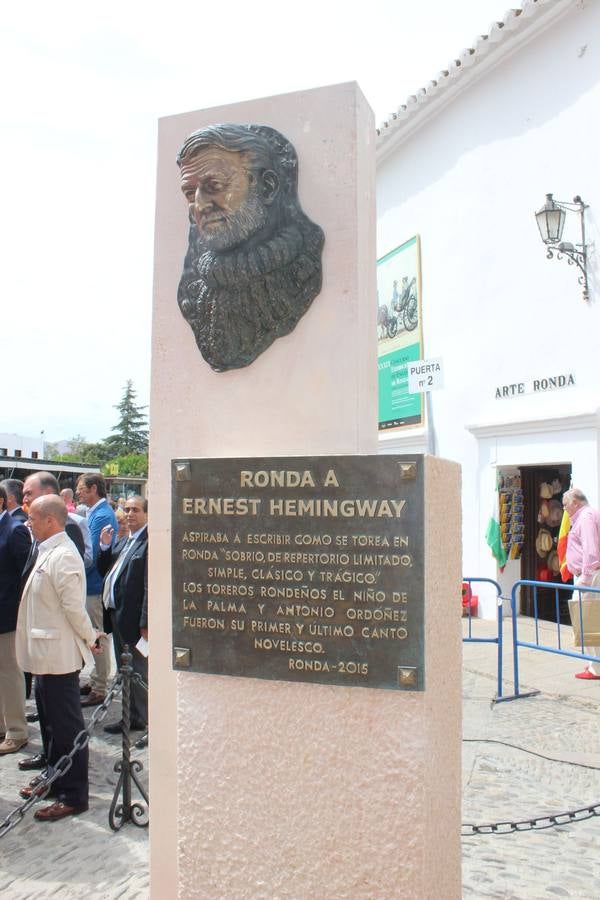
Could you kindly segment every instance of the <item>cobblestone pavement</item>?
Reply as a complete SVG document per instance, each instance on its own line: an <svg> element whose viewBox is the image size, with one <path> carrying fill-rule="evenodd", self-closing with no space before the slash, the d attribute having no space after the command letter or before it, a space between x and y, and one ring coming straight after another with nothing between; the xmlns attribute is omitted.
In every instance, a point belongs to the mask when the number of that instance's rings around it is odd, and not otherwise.
<svg viewBox="0 0 600 900"><path fill-rule="evenodd" d="M0 897L4 900L34 900L53 897L62 900L112 900L118 898L149 898L148 851L148 830L128 823L116 834L109 827L108 814L118 775L113 769L121 754L121 737L104 734L103 725L121 718L120 700L114 700L103 723L95 729L90 740L90 808L85 814L51 823L38 823L33 818L33 810L8 834L0 840ZM21 803L18 792L36 772L24 773L17 770L18 759L42 751L38 725L32 723L29 744L23 751L0 758L0 822ZM138 776L147 791L148 781L147 749L134 749L131 756L140 760L145 768ZM132 801L139 798L135 786L132 791ZM84 712L86 722L92 716L93 710ZM27 711L34 711L34 704L29 703ZM134 732L133 737L140 737L140 732Z"/></svg>
<svg viewBox="0 0 600 900"><path fill-rule="evenodd" d="M520 820L562 812L600 803L600 705L600 682L579 682L572 676L583 667L580 661L537 651L521 651L521 692L544 685L538 695L492 705L497 688L491 667L493 649L464 644L463 671L463 822L476 824ZM503 898L507 900L538 900L563 897L596 900L600 897L600 818L596 818L540 831L463 838L463 898ZM505 682L504 694L510 694L513 684ZM510 747L492 741L515 745Z"/></svg>
<svg viewBox="0 0 600 900"><path fill-rule="evenodd" d="M534 817L600 803L600 682L579 682L572 677L582 663L535 651L524 651L521 668L521 689L542 688L536 696L495 705L495 647L487 644L465 644L463 674L463 822L479 824ZM90 742L90 810L81 816L51 824L36 823L31 814L0 842L0 895L3 900L36 900L42 898L109 900L149 897L148 858L148 830L128 824L115 834L108 826L108 813L117 778L113 765L120 757L120 737L106 735L99 724ZM513 900L542 900L562 897L595 900L600 897L600 817L543 831L463 838L463 898ZM21 753L0 758L0 821L19 804L18 789L28 781L28 774L17 771L17 759L40 750L38 725L32 725L29 746ZM148 784L147 750L135 750L133 755L143 763L142 782ZM115 700L106 721L120 719L120 702ZM506 641L505 674L510 673L510 641ZM478 633L491 633L491 624L477 623ZM510 693L511 683L505 680L505 693Z"/></svg>

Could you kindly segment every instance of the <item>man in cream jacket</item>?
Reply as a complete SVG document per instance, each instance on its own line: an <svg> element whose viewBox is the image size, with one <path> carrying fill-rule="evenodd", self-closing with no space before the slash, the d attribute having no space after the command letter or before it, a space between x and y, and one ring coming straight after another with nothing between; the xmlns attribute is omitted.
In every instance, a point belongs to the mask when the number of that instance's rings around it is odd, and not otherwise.
<svg viewBox="0 0 600 900"><path fill-rule="evenodd" d="M16 636L16 655L21 668L36 675L36 698L45 756L50 772L62 755L70 753L76 735L85 728L80 705L79 672L83 665L93 660L91 653L99 636L85 610L86 580L83 562L73 543L65 533L67 511L62 498L45 494L34 501L29 509L29 520L34 537L39 545L38 557L24 588L19 611ZM83 812L88 809L88 752L87 747L74 754L72 768L52 784L50 796L55 800L51 805L38 810L34 817L39 821L51 821ZM21 796L27 797L34 793L40 778L21 790Z"/></svg>

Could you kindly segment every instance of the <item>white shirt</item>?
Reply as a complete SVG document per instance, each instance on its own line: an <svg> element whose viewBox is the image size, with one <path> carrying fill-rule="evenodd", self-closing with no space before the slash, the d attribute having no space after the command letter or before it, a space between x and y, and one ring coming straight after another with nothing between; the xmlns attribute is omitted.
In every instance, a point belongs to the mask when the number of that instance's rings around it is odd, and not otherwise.
<svg viewBox="0 0 600 900"><path fill-rule="evenodd" d="M116 561L106 577L103 588L103 602L106 609L115 609L114 590L114 586L122 568L127 560L132 546L140 535L148 526L144 525L133 534L130 532L127 542L122 548ZM100 547L103 550L108 550L111 545L103 545L101 542Z"/></svg>
<svg viewBox="0 0 600 900"><path fill-rule="evenodd" d="M54 546L59 543L61 539L64 534L64 531L60 531L43 541L38 544L38 558L42 555L48 552Z"/></svg>

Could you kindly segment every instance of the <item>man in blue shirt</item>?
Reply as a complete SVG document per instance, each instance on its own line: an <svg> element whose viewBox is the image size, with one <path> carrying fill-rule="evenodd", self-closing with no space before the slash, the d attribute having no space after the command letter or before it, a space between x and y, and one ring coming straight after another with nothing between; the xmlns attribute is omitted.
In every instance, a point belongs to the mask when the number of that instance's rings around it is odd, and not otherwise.
<svg viewBox="0 0 600 900"><path fill-rule="evenodd" d="M118 529L115 513L106 498L107 493L105 480L101 474L90 473L81 476L77 484L77 499L88 507L87 519L92 541L93 563L86 569L87 589L86 609L93 625L99 631L103 631L103 614L102 591L103 579L96 566L102 529L110 525L115 535ZM101 653L95 656L95 664L90 676L90 684L81 688L83 708L99 705L104 699L110 674L110 656L108 640L105 636L100 639Z"/></svg>

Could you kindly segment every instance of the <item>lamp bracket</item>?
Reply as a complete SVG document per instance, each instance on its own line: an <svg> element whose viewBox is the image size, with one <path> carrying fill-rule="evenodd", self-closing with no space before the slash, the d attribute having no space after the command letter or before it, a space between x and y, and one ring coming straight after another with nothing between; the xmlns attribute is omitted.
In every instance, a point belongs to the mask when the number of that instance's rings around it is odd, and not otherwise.
<svg viewBox="0 0 600 900"><path fill-rule="evenodd" d="M546 258L551 259L555 258L559 260L565 256L569 265L575 265L579 268L581 273L578 277L578 282L583 288L583 301L589 301L589 290L587 268L587 252L588 248L585 241L585 231L584 210L590 207L577 194L571 202L552 200L557 207L578 213L580 217L581 237L581 243L576 245L569 242L562 242L554 244L546 243Z"/></svg>

